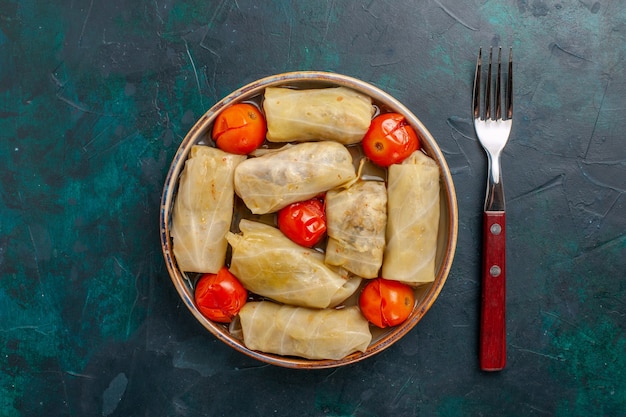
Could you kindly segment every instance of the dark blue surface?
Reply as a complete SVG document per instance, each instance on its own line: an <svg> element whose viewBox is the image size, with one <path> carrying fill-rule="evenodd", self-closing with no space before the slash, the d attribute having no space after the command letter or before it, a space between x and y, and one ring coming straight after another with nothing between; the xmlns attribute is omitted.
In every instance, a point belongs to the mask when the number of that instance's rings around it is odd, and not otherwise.
<svg viewBox="0 0 626 417"><path fill-rule="evenodd" d="M69 1L5 0L0 3L0 286L0 415L137 416L384 416L395 415L626 416L626 234L626 161L624 99L626 92L626 9L623 2L557 1L454 2L449 0L380 2L286 1ZM459 241L454 266L439 299L418 326L397 344L373 358L345 368L317 371L287 370L259 363L228 348L198 325L177 296L164 267L158 237L159 198L169 163L188 128L214 103L233 90L260 77L291 70L326 70L350 75L379 86L407 105L433 133L449 162L457 188L460 213ZM508 365L502 373L479 372L477 354L481 215L487 161L474 135L470 117L471 86L478 47L513 46L515 59L515 111L513 132L502 159L508 208Z"/></svg>

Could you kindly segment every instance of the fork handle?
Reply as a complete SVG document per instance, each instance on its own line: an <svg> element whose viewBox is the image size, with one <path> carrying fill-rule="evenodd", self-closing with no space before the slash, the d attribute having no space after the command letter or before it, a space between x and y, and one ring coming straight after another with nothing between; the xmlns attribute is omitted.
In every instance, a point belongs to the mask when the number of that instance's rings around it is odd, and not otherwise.
<svg viewBox="0 0 626 417"><path fill-rule="evenodd" d="M484 211L483 216L483 255L482 278L481 314L480 325L480 368L485 371L498 371L504 368L506 360L506 341L505 308L506 301L505 284L506 271L505 266L505 242L506 234L505 211Z"/></svg>

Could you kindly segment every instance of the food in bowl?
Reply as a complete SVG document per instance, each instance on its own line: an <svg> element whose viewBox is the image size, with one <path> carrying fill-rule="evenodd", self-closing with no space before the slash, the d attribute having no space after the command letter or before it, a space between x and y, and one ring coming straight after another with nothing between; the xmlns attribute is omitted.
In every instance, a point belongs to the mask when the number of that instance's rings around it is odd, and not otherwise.
<svg viewBox="0 0 626 417"><path fill-rule="evenodd" d="M267 139L246 156L218 150L209 133L214 119L243 101L226 102L212 113L212 119L198 122L201 130L189 134L191 143L183 143L168 180L174 187L164 189L164 252L174 281L184 299L194 292L198 277L226 267L250 293L248 299L228 327L200 320L216 335L243 352L277 365L318 367L333 366L364 357L383 348L413 326L429 306L447 275L456 237L456 210L452 186L447 169L440 172L441 156L436 154L439 164L429 154L438 150L429 136L424 139L412 127L398 111L349 86L328 84L305 88L297 82L267 84L245 98L245 104L255 106L267 122ZM359 308L358 298L363 286L382 275L386 280L401 281L415 296L407 310L414 315L388 321L382 326L375 320L368 321ZM320 221L327 221L326 236L316 242L304 244L283 231L279 221L282 214L294 206L310 204L312 200L321 203L325 213L314 218L317 228ZM371 162L361 141L366 135L376 138L374 145L387 146L386 138L399 128L413 134L415 148L390 164ZM183 255L188 246L213 259L200 269L184 259L203 257ZM194 216L201 229L192 245L184 240L194 233L180 234ZM204 188L197 194L210 194L195 204L190 200L190 184ZM383 124L371 122L384 115L395 123L390 131L380 130ZM210 249L203 237L212 233L211 243L218 249ZM217 176L218 165L227 161L226 168ZM195 160L201 155L209 160L202 165ZM181 217L178 213L193 211L194 206L197 213ZM387 331L378 328L395 325L397 330ZM421 310L415 313L413 300L417 300ZM188 305L199 319L196 305ZM169 248L173 248L174 258L168 258ZM299 218L302 228L306 227L306 219ZM450 234L450 211L454 222ZM442 194L445 198L442 212L440 201ZM442 242L446 248L442 262ZM421 140L428 146L419 148Z"/></svg>
<svg viewBox="0 0 626 417"><path fill-rule="evenodd" d="M313 309L288 305L281 305L268 301L248 302L240 314L241 328L244 342L251 349L270 352L283 355L293 355L311 359L333 359L338 360L356 351L365 351L371 342L372 337L367 321L355 305L340 309Z"/></svg>
<svg viewBox="0 0 626 417"><path fill-rule="evenodd" d="M306 142L270 150L259 156L247 159L235 170L234 185L236 193L243 201L248 209L254 214L262 214L273 213L292 203L307 200L327 191L354 181L357 177L350 152L344 145L329 140L319 142Z"/></svg>
<svg viewBox="0 0 626 417"><path fill-rule="evenodd" d="M364 315L356 308L347 309L342 303L356 291L362 279L377 278L381 270L385 279L421 284L435 279L435 258L439 217L439 171L435 162L419 150L417 135L398 113L384 113L371 120L376 110L369 97L344 87L297 90L284 87L266 88L262 99L264 115L257 111L253 120L268 119L268 141L296 143L255 153L252 148L248 159L204 145L194 145L181 176L180 188L174 207L172 224L174 253L184 272L192 273L214 273L225 264L246 290L267 300L241 311L241 338L248 348L276 354L301 356L310 359L338 359L355 351L364 351L371 340ZM303 247L285 235L275 226L244 218L234 225L238 233L230 232L235 195L253 215L276 213L286 206L320 196L327 201L326 214L329 219L329 237L326 244L314 249ZM380 179L364 179L361 174L368 157L354 158L347 146L361 147L363 137L375 137L378 145L384 148L398 130L415 138L408 153L397 154L392 164L378 164L383 169L389 165L388 186ZM248 140L248 133L237 128L226 139L235 143ZM215 143L223 149L235 148L220 134ZM381 118L392 121L389 140ZM363 343L350 343L363 332L369 335ZM227 107L216 117L219 122L234 107ZM263 342L254 334L276 333ZM227 259L225 240L231 246L231 255ZM201 260L210 260L214 265L202 265ZM373 319L372 324L382 327L381 321ZM300 345L318 347L301 350ZM415 241L420 250L412 251ZM207 244L220 246L217 251ZM353 335L347 339L337 335Z"/></svg>
<svg viewBox="0 0 626 417"><path fill-rule="evenodd" d="M229 230L232 222L234 203L233 197L234 189L233 179L236 166L247 157L227 153L213 147L196 145L192 147L190 154L179 180L177 196L171 223L171 236L174 243L173 250L179 268L184 272L217 273L224 264L227 249L226 234Z"/></svg>
<svg viewBox="0 0 626 417"><path fill-rule="evenodd" d="M325 250L325 262L329 265L340 267L362 278L374 278L378 276L383 260L387 219L387 190L383 181L361 180L348 187L329 190L326 194L326 214L328 218L328 239Z"/></svg>
<svg viewBox="0 0 626 417"><path fill-rule="evenodd" d="M264 90L263 105L267 119L268 129L267 139L271 142L292 142L330 140L346 145L360 142L370 126L371 118L375 110L370 97L345 87L341 87L313 89L298 89L279 87L269 87Z"/></svg>

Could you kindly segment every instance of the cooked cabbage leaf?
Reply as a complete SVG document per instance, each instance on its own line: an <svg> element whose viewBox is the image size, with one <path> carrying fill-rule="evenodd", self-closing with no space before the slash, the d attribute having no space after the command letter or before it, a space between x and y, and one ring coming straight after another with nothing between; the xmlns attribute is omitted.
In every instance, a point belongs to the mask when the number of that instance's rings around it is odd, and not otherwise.
<svg viewBox="0 0 626 417"><path fill-rule="evenodd" d="M265 89L265 95L263 105L268 127L267 140L274 142L286 142L320 140L331 140L346 144L353 144L359 142L368 130L374 110L370 97L345 87L341 87L301 90L277 87L270 87Z"/></svg>
<svg viewBox="0 0 626 417"><path fill-rule="evenodd" d="M325 309L321 310L282 305L267 301L246 303L239 314L244 343L249 349L282 355L297 356L309 359L332 359L337 360L357 351L365 351L372 339L367 320L362 315L356 306L339 309Z"/></svg>
<svg viewBox="0 0 626 417"><path fill-rule="evenodd" d="M232 247L230 270L250 292L284 303L306 307L323 308L339 304L355 292L360 283L360 278L347 278L324 263L324 255L316 250L303 247L293 242L274 227L242 218L239 225L242 234L227 233L227 239Z"/></svg>
<svg viewBox="0 0 626 417"><path fill-rule="evenodd" d="M233 179L235 167L246 158L246 156L234 155L209 146L194 145L190 151L190 155L180 176L178 191L173 209L171 232L173 240L173 253L180 269L187 272L216 273L224 265L227 243L225 236L230 227L233 213L234 197Z"/></svg>
<svg viewBox="0 0 626 417"><path fill-rule="evenodd" d="M413 284L419 284L435 281L435 265L440 209L440 180L439 169L436 162L418 150L401 163L390 166L388 170L388 219L386 233L387 241L382 269L382 275L387 278Z"/></svg>
<svg viewBox="0 0 626 417"><path fill-rule="evenodd" d="M280 150L267 152L260 156L246 160L237 167L234 180L236 193L240 196L248 208L255 214L264 214L276 211L294 202L306 200L335 187L348 183L356 178L356 173L351 154L346 147L336 142L325 141L303 143L284 147Z"/></svg>
<svg viewBox="0 0 626 417"><path fill-rule="evenodd" d="M385 245L385 231L387 219L387 191L384 183L376 181L359 181L346 189L329 191L326 196L327 233L329 237L324 261L329 265L340 266L353 273L364 278L373 278L377 277L382 264Z"/></svg>

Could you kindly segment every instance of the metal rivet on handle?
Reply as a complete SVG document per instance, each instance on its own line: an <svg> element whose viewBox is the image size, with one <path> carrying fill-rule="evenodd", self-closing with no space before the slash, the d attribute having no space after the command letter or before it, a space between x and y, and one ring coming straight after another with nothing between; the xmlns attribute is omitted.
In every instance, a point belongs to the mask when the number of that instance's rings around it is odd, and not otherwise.
<svg viewBox="0 0 626 417"><path fill-rule="evenodd" d="M497 223L495 223L491 225L490 230L493 235L498 235L501 233L502 229L501 225Z"/></svg>
<svg viewBox="0 0 626 417"><path fill-rule="evenodd" d="M500 275L501 273L501 269L498 265L494 265L490 268L489 272L492 277L496 277Z"/></svg>

